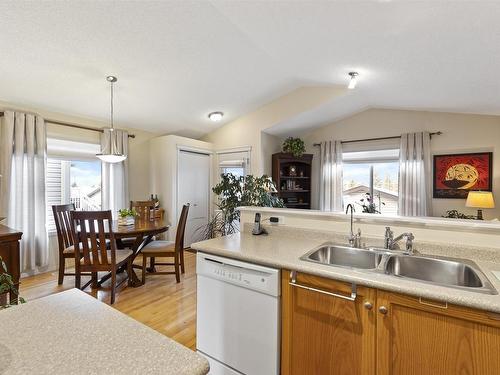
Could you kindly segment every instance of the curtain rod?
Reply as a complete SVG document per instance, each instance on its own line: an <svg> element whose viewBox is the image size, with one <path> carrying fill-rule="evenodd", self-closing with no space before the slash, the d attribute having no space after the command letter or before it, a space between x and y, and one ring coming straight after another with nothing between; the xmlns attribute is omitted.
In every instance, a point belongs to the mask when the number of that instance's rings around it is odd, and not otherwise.
<svg viewBox="0 0 500 375"><path fill-rule="evenodd" d="M48 119L44 122L58 125L65 126L75 128L103 133L104 131L103 129L95 128L77 124L71 123L69 123L53 120ZM135 134L128 134L129 139L130 138L135 138ZM4 112L0 112L0 117L4 116Z"/></svg>
<svg viewBox="0 0 500 375"><path fill-rule="evenodd" d="M381 137L375 138L359 139L353 140L341 141L342 144L359 142L374 141L392 139L399 139L402 137L400 136L391 136L389 137ZM434 132L430 133L430 137L432 138L432 136L437 135L441 135L444 133L441 131L436 131L438 132ZM319 146L322 144L318 143L314 143L313 145L315 146Z"/></svg>

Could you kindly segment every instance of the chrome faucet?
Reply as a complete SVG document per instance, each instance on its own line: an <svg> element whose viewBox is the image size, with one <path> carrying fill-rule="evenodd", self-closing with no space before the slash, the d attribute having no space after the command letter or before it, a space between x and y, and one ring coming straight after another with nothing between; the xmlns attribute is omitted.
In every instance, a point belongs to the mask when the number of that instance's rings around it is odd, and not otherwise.
<svg viewBox="0 0 500 375"><path fill-rule="evenodd" d="M410 255L414 255L413 242L415 238L413 234L409 232L403 233L395 238L394 239L394 234L390 227L386 227L385 235L384 240L384 247L390 250L394 250L395 246L401 239L406 238L406 242L405 249L404 253Z"/></svg>
<svg viewBox="0 0 500 375"><path fill-rule="evenodd" d="M350 246L358 248L361 247L361 231L358 227L358 231L355 235L353 229L353 214L355 211L354 207L352 204L348 204L346 208L346 213L347 215L350 210L350 231L348 239L349 243Z"/></svg>

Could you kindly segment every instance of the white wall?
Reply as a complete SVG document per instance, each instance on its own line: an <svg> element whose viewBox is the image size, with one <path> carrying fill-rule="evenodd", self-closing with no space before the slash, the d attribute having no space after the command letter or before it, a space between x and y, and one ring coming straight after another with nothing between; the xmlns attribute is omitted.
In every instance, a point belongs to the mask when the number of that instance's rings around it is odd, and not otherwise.
<svg viewBox="0 0 500 375"><path fill-rule="evenodd" d="M265 174L272 177L272 155L282 151L282 138L262 132L261 135L261 153L262 157L261 162L262 163L261 170L261 174Z"/></svg>
<svg viewBox="0 0 500 375"><path fill-rule="evenodd" d="M168 238L174 241L176 228L178 219L177 214L178 210L177 203L177 175L178 153L179 148L203 151L211 153L213 148L211 143L173 135L167 135L150 139L149 144L149 156L150 180L151 192L158 195L161 205L165 210L165 217L167 221L171 226L168 232ZM213 181L210 181L210 186L213 186ZM212 206L212 201L209 205Z"/></svg>
<svg viewBox="0 0 500 375"><path fill-rule="evenodd" d="M485 218L490 219L500 217L500 116L491 116L433 112L380 109L370 109L350 117L316 129L302 136L306 143L307 152L314 153L313 164L313 183L312 191L313 208L318 208L318 198L317 183L318 179L319 149L312 144L326 140L348 140L399 135L403 133L419 131L427 131L431 132L442 131L444 135L432 137L431 148L433 154L438 154L485 151L493 151L493 192L497 200L497 208L490 210L484 210ZM455 199L433 199L433 210L434 216L442 216L446 210L456 209L464 213L475 214L476 210L465 207L465 200Z"/></svg>
<svg viewBox="0 0 500 375"><path fill-rule="evenodd" d="M263 106L252 112L242 116L236 120L224 125L205 136L202 140L212 143L216 150L247 146L251 146L251 174L260 175L271 172L270 167L271 162L269 155L280 150L277 146L280 142L279 138L265 133L265 130L274 126L301 113L314 109L337 97L345 94L346 88L334 86L325 86L319 87L312 86L308 87L301 87Z"/></svg>

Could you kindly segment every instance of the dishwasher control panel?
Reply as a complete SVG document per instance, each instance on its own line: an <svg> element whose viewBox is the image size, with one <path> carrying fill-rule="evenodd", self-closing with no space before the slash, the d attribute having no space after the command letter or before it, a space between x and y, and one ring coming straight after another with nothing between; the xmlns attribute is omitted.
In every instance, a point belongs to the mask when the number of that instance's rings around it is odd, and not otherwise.
<svg viewBox="0 0 500 375"><path fill-rule="evenodd" d="M197 253L197 274L238 285L263 292L267 294L278 295L279 291L279 270L253 264L201 253Z"/></svg>

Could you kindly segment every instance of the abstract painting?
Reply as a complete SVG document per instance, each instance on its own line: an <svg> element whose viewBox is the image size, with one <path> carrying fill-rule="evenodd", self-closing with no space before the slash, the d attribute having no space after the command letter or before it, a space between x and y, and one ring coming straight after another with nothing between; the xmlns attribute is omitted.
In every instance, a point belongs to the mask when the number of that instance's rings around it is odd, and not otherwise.
<svg viewBox="0 0 500 375"><path fill-rule="evenodd" d="M434 155L434 175L433 194L434 198L456 198L463 199L467 198L468 192L472 190L488 191L492 191L492 152L483 152L481 153L453 154L447 155Z"/></svg>

